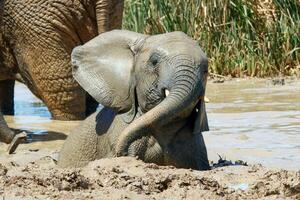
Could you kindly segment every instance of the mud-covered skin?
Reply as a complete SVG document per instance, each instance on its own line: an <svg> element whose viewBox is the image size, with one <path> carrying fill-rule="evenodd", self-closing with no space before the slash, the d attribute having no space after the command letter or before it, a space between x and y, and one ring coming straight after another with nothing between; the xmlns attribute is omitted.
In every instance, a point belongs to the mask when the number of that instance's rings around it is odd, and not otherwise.
<svg viewBox="0 0 300 200"><path fill-rule="evenodd" d="M1 79L13 79L14 75L8 74L4 75L5 71L19 73L26 84L35 95L43 100L49 109L54 119L69 120L82 119L88 114L94 111L96 107L91 98L86 98L86 92L73 80L70 59L71 50L76 46L84 43L94 37L98 34L116 28L120 28L122 19L123 4L123 0L22 0L18 1L10 0L1 1L2 34L1 43L2 58L4 65L0 66ZM87 107L86 105L91 105L92 109Z"/></svg>
<svg viewBox="0 0 300 200"><path fill-rule="evenodd" d="M208 63L207 57L197 43L182 32L175 32L151 36L144 35L124 30L115 30L101 34L82 46L76 47L72 53L73 75L80 85L104 107L100 112L85 120L81 126L73 131L67 139L61 151L58 163L62 167L83 166L88 162L100 158L116 156L136 156L146 162L151 162L163 165L173 165L177 167L205 170L209 169L206 147L201 133L208 130L208 126L204 101Z"/></svg>
<svg viewBox="0 0 300 200"><path fill-rule="evenodd" d="M14 133L7 125L7 124L4 119L2 114L0 110L0 142L3 142L8 144L9 143L13 140L15 134Z"/></svg>

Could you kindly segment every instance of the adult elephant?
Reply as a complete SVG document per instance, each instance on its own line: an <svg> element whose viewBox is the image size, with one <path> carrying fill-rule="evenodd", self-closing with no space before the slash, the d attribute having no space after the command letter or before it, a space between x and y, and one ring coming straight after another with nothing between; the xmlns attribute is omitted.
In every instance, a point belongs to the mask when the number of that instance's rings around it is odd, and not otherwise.
<svg viewBox="0 0 300 200"><path fill-rule="evenodd" d="M0 107L4 114L13 114L13 91L15 79L23 82L28 86L30 90L46 104L54 119L65 120L75 120L82 119L95 110L98 104L73 80L70 59L71 52L74 47L84 43L100 33L121 27L123 8L123 0L17 0L0 0L0 22L1 26L0 35Z"/></svg>
<svg viewBox="0 0 300 200"><path fill-rule="evenodd" d="M104 106L102 110L86 119L67 139L60 153L58 164L63 167L80 167L93 160L105 157L122 156L137 156L146 162L152 162L164 165L173 165L179 167L204 170L209 169L206 147L201 133L208 130L207 120L204 102L204 98L208 68L208 59L197 43L183 33L177 32L151 36L144 35L128 31L115 30L98 36L84 45L74 49L72 54L73 70L74 77L85 90Z"/></svg>

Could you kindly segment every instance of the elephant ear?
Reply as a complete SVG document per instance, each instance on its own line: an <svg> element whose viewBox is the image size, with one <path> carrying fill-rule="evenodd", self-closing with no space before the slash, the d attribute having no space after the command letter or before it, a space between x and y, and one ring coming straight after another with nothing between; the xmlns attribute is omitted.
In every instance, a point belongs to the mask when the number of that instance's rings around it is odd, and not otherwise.
<svg viewBox="0 0 300 200"><path fill-rule="evenodd" d="M88 42L82 46L77 47L73 50L72 55L73 75L77 82L95 99L102 105L113 109L120 113L131 113L131 115L127 121L131 121L135 114L134 79L132 75L133 71L135 56L144 43L146 36L138 33L122 30L115 30L101 34Z"/></svg>
<svg viewBox="0 0 300 200"><path fill-rule="evenodd" d="M208 131L209 131L209 128L207 116L205 104L204 100L202 100L201 103L199 112L200 116L200 128L201 132Z"/></svg>
<svg viewBox="0 0 300 200"><path fill-rule="evenodd" d="M197 114L194 125L194 130L192 131L196 134L206 131L209 131L209 129L207 115L205 106L204 97L197 105Z"/></svg>

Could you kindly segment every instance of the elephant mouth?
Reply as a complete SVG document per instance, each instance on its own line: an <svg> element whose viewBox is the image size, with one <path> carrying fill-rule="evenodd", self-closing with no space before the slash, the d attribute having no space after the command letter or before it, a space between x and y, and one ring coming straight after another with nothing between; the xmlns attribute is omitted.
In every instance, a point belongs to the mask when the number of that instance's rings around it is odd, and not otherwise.
<svg viewBox="0 0 300 200"><path fill-rule="evenodd" d="M143 114L144 114L152 109L160 103L167 97L169 96L170 92L167 88L158 89L156 88L154 89L153 89L151 94L147 96L147 101L145 105L140 105L141 110Z"/></svg>

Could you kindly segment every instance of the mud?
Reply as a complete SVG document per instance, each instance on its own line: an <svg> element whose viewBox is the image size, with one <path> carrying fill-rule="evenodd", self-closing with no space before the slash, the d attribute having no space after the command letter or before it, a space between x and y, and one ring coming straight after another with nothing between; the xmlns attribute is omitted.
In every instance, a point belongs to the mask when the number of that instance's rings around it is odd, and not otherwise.
<svg viewBox="0 0 300 200"><path fill-rule="evenodd" d="M168 166L158 166L154 164L146 164L133 158L126 158L104 159L92 162L87 166L81 169L58 169L51 157L47 156L35 161L21 166L13 162L8 162L0 164L0 196L4 199L255 199L259 198L264 199L300 199L300 172L294 172L283 170L268 170L260 165L248 166L233 166L225 167L203 172L185 169L178 169Z"/></svg>

